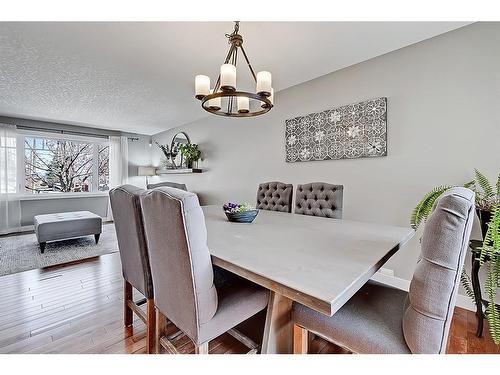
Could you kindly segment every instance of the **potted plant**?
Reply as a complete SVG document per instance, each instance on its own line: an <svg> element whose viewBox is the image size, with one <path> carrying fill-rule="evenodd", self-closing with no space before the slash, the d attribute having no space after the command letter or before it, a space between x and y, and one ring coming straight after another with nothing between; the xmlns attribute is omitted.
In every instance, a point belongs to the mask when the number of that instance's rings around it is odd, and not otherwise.
<svg viewBox="0 0 500 375"><path fill-rule="evenodd" d="M155 141L155 143L157 146L162 152L164 156L164 159L162 159L162 165L163 165L165 169L175 169L176 167L174 160L177 153L173 148L171 151L168 145L162 145Z"/></svg>
<svg viewBox="0 0 500 375"><path fill-rule="evenodd" d="M179 149L184 158L186 162L186 167L189 168L193 168L193 164L198 162L197 161L201 158L201 149L200 151L197 144L189 143L185 143L187 144L182 144Z"/></svg>
<svg viewBox="0 0 500 375"><path fill-rule="evenodd" d="M495 190L488 179L479 170L475 169L475 179L462 186L472 189L476 195L475 201L476 207L476 212L480 221L483 243L481 250L480 260L483 264L487 255L490 259L487 271L487 278L485 284L485 288L488 295L488 305L486 311L486 316L488 320L493 339L496 344L500 344L500 313L495 303L496 292L500 287L500 173L498 177ZM416 230L423 221L425 221L430 214L435 201L446 191L454 186L449 185L443 185L435 188L425 195L415 208L412 213L410 221L411 226ZM474 299L469 277L464 270L461 277L462 283L468 295Z"/></svg>
<svg viewBox="0 0 500 375"><path fill-rule="evenodd" d="M491 219L489 223L481 250L480 260L483 264L487 255L490 259L488 264L487 273L487 277L485 283L485 289L488 296L488 304L485 312L493 339L496 344L500 344L500 314L498 306L495 303L495 298L500 285L500 204L498 201L491 210ZM500 184L497 184L497 194L500 194Z"/></svg>
<svg viewBox="0 0 500 375"><path fill-rule="evenodd" d="M483 239L485 237L488 225L491 219L492 210L495 205L500 202L500 174L499 174L495 190L490 182L479 170L475 169L475 179L462 186L469 188L475 192L476 196L475 205L476 203L476 212L480 221ZM443 185L435 188L425 195L412 212L410 223L413 229L417 229L421 222L427 218L431 211L434 203L441 194L453 187L450 185Z"/></svg>
<svg viewBox="0 0 500 375"><path fill-rule="evenodd" d="M493 211L495 207L500 201L500 174L499 174L496 186L496 192L489 180L481 173L476 168L475 172L476 176L475 181L475 188L473 189L476 193L476 211L480 221L483 240L485 237L488 229L488 225L491 220Z"/></svg>

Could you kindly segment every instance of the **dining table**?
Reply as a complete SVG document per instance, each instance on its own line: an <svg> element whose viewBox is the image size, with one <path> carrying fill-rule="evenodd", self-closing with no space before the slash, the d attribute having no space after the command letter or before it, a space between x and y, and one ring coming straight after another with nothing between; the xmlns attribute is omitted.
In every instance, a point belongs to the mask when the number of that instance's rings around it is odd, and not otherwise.
<svg viewBox="0 0 500 375"><path fill-rule="evenodd" d="M208 239L208 245L213 264L223 268L270 290L261 353L293 353L293 323L291 317L292 303L298 303L332 317L382 266L392 256L414 236L414 230L406 227L271 211L260 210L255 220L251 223L228 222L221 206L210 205L202 207L204 213Z"/></svg>

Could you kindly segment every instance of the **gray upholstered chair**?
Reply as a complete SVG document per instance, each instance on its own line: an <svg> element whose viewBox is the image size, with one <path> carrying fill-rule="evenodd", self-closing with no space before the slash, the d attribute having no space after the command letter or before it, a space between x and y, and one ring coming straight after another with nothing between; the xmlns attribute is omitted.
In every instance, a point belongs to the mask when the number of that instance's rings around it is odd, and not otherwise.
<svg viewBox="0 0 500 375"><path fill-rule="evenodd" d="M147 185L147 189L153 189L159 187L171 187L187 191L187 188L185 184L178 183L172 182L159 182L161 183L149 184Z"/></svg>
<svg viewBox="0 0 500 375"><path fill-rule="evenodd" d="M154 353L156 324L155 319L154 296L147 244L146 242L139 197L147 191L131 185L123 185L111 190L109 194L117 237L124 281L124 326L132 326L134 312L143 320L147 328L147 353ZM147 298L134 303L133 297L133 287ZM139 307L146 302L146 315Z"/></svg>
<svg viewBox="0 0 500 375"><path fill-rule="evenodd" d="M324 217L339 219L342 219L343 193L343 185L336 185L320 182L315 182L297 186L295 205L295 213L299 214Z"/></svg>
<svg viewBox="0 0 500 375"><path fill-rule="evenodd" d="M267 210L291 213L292 209L293 185L280 182L268 182L259 184L257 195L257 203L256 208L264 210Z"/></svg>
<svg viewBox="0 0 500 375"><path fill-rule="evenodd" d="M162 320L166 316L195 343L196 353L208 353L208 342L227 331L236 338L242 337L232 329L239 324L265 308L268 300L268 291L241 278L220 287L215 287L212 264L207 242L207 233L204 216L197 197L194 193L161 186L140 197L150 257L158 320ZM164 336L164 327L160 327L158 334L162 337L158 340L164 348L172 352L176 352L175 346ZM257 346L252 344L251 350L256 352Z"/></svg>
<svg viewBox="0 0 500 375"><path fill-rule="evenodd" d="M474 218L474 194L470 189L460 188L452 188L438 199L426 223L421 243L421 254L412 279L409 293L374 283L366 284L359 292L331 317L316 312L299 304L293 304L294 336L294 347L298 353L307 352L307 331L314 332L338 345L358 353L419 353L436 354L445 352L450 325L453 315L460 278Z"/></svg>

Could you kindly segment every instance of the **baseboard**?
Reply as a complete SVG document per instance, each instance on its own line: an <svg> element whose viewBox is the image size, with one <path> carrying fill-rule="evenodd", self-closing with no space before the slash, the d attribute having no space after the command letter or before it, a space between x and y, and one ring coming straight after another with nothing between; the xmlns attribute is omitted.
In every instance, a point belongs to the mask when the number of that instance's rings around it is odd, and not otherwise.
<svg viewBox="0 0 500 375"><path fill-rule="evenodd" d="M377 272L371 279L374 281L396 288L402 290L409 291L410 281L400 278L393 276L388 275ZM474 303L468 296L459 294L458 293L456 302L456 306L475 312L476 311L476 307Z"/></svg>
<svg viewBox="0 0 500 375"><path fill-rule="evenodd" d="M34 225L30 225L28 226L24 226L13 229L2 231L0 231L0 235L14 235L18 233L28 232L29 231L33 231L34 229Z"/></svg>

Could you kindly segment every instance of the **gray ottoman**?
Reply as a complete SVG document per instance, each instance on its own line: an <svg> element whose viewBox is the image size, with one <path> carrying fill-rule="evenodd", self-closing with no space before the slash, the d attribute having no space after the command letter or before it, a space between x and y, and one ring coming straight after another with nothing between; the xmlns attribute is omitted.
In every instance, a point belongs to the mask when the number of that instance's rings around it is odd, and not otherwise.
<svg viewBox="0 0 500 375"><path fill-rule="evenodd" d="M102 217L88 211L79 211L77 212L71 212L50 214L38 215L34 217L35 232L40 245L41 253L44 253L46 242L81 237L94 234L97 245L102 229Z"/></svg>

